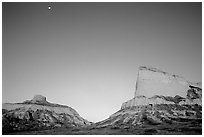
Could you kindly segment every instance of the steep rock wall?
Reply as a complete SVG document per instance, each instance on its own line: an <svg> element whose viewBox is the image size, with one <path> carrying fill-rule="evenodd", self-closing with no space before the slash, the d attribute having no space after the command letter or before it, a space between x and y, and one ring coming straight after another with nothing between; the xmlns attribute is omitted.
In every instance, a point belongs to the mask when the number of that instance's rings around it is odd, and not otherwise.
<svg viewBox="0 0 204 137"><path fill-rule="evenodd" d="M193 83L186 80L182 77L177 75L173 75L167 72L165 72L155 68L145 66L141 66L138 71L138 75L136 85L135 95L134 98L122 104L121 109L124 109L129 107L138 106L143 106L151 104L153 105L158 104L180 104L178 105L186 104L191 105L195 104L203 106L202 105L202 83Z"/></svg>
<svg viewBox="0 0 204 137"><path fill-rule="evenodd" d="M164 72L158 69L150 67L142 66L140 68L139 66L138 76L136 86L135 97L138 96L143 95L147 97L151 97L155 95L171 96L175 97L174 96L178 95L182 97L186 97L186 91L191 88L189 88L189 82L183 78L179 76L170 74L171 73Z"/></svg>

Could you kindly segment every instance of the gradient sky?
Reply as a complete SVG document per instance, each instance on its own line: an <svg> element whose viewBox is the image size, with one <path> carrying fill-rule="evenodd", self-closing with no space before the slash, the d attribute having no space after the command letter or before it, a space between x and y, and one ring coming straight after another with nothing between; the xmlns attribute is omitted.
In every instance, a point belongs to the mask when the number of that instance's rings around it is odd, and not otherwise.
<svg viewBox="0 0 204 137"><path fill-rule="evenodd" d="M75 109L81 116L90 121L99 121L109 117L112 114L120 109L122 103L134 97L135 86L137 75L138 67L142 65L152 66L167 72L183 76L188 80L194 82L201 82L202 78L202 3L3 3L2 6L2 37L3 35L2 44L3 91L2 98L2 102L22 102L33 97L36 93L46 96L48 101L60 104L65 104ZM52 9L48 10L50 4Z"/></svg>

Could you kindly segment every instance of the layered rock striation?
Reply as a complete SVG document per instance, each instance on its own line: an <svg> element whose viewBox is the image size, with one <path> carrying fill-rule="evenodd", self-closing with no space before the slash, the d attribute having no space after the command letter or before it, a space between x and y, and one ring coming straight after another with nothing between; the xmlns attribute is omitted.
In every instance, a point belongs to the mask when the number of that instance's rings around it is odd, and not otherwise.
<svg viewBox="0 0 204 137"><path fill-rule="evenodd" d="M126 129L130 129L134 130L134 128L137 129L140 127L142 128L149 127L155 127L156 129L156 126L161 127L165 127L165 128L170 127L169 129L171 132L171 127L175 127L175 126L180 127L182 127L182 129L177 128L172 130L175 132L181 132L185 127L185 129L189 128L190 130L189 125L192 129L199 129L199 135L202 125L202 107L199 105L188 105L168 104L154 104L156 105L136 106L130 107L122 109L111 115L108 119L101 121L95 124L99 127L105 127L109 126L117 128ZM159 130L155 130L155 131L159 133L160 132Z"/></svg>
<svg viewBox="0 0 204 137"><path fill-rule="evenodd" d="M40 95L36 95L32 100L28 100L23 102L24 103L5 103L2 105L3 113L2 117L3 133L8 132L26 130L34 130L46 128L65 127L78 127L88 125L92 124L91 123L80 116L73 108L63 105L55 104L51 103L46 100L46 97Z"/></svg>
<svg viewBox="0 0 204 137"><path fill-rule="evenodd" d="M183 77L176 75L171 74L155 68L144 66L139 67L139 68L136 85L135 96L134 98L128 101L123 103L121 109L123 109L127 107L131 107L140 105L159 104L178 104L180 101L180 104L197 104L202 105L202 90L201 83L193 83L186 80ZM195 97L192 98L188 97L191 95Z"/></svg>
<svg viewBox="0 0 204 137"><path fill-rule="evenodd" d="M133 130L138 129L140 126L143 130L144 127L168 127L172 133L184 131L190 127L197 132L202 133L202 88L201 83L192 83L186 80L182 77L165 72L155 68L143 66L139 68L137 80L136 85L136 89L134 98L128 101L123 103L120 110L113 114L107 119L95 124L99 127L103 127L110 126L117 129L118 128ZM155 134L163 132L163 129L155 129ZM171 129L176 126L178 128Z"/></svg>
<svg viewBox="0 0 204 137"><path fill-rule="evenodd" d="M175 104L174 98L170 98L163 96L154 96L150 98L148 98L144 96L139 96L135 97L132 99L128 101L123 103L121 107L121 109L128 108L126 107L141 106L149 105L152 104L150 105L161 104Z"/></svg>

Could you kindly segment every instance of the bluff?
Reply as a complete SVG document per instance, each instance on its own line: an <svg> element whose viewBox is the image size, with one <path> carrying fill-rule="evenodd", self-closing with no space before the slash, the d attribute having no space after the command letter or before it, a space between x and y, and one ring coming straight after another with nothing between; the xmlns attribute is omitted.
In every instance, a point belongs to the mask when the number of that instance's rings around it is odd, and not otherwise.
<svg viewBox="0 0 204 137"><path fill-rule="evenodd" d="M183 78L183 77L165 72L156 68L144 66L140 66L142 67L139 67L136 85L135 95L134 98L128 101L123 103L121 108L123 109L123 108L135 106L139 105L158 104L172 104L179 103L179 102L183 104L197 104L202 105L202 90L201 83L194 83L190 82ZM196 97L189 99L190 94ZM177 97L178 98L180 99L176 101Z"/></svg>
<svg viewBox="0 0 204 137"><path fill-rule="evenodd" d="M165 72L156 68L144 66L140 66L142 67L139 67L136 85L135 96L143 95L147 97L151 97L155 95L172 96L178 95L184 97L186 96L186 91L189 89L190 83L182 77L177 75L171 74L167 72Z"/></svg>
<svg viewBox="0 0 204 137"><path fill-rule="evenodd" d="M193 134L202 134L202 88L201 83L193 83L186 80L183 77L165 72L155 68L144 66L139 67L137 80L136 85L136 89L134 97L130 100L123 103L120 110L113 114L108 118L104 120L97 123L96 124L97 127L110 127L114 129L124 129L130 131L136 131L140 132L142 130L146 127L151 127L151 130L148 129L147 132L153 134L175 134L183 132L191 135L193 130ZM138 134L137 132L134 134Z"/></svg>
<svg viewBox="0 0 204 137"><path fill-rule="evenodd" d="M68 106L56 104L48 102L44 96L40 95L36 95L33 99L25 101L22 103L3 103L2 108L3 112L2 119L2 125L3 133L15 131L30 130L34 130L61 127L79 127L87 125L90 125L91 123L80 116L77 112L77 111L72 108Z"/></svg>

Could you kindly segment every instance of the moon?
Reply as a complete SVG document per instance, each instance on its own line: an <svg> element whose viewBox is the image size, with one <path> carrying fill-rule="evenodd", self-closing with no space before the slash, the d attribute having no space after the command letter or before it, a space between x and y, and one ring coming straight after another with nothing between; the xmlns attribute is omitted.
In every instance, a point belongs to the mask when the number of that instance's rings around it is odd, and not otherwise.
<svg viewBox="0 0 204 137"><path fill-rule="evenodd" d="M48 10L51 10L51 6L48 6Z"/></svg>

